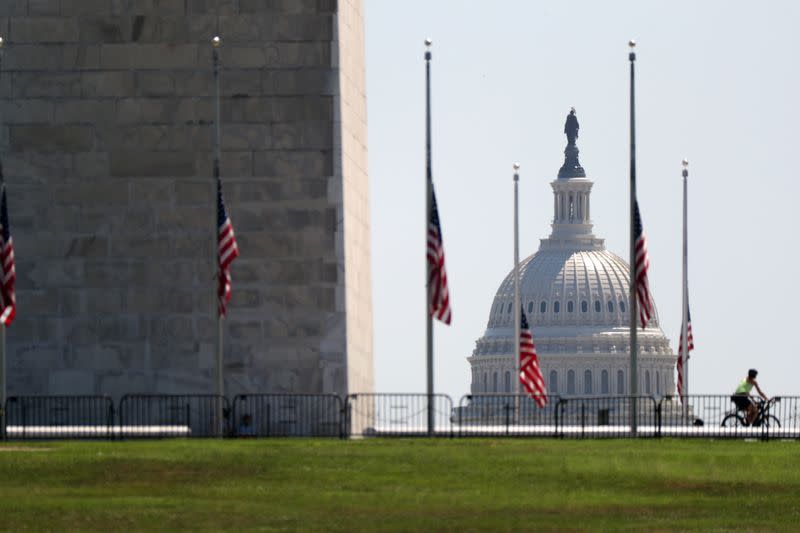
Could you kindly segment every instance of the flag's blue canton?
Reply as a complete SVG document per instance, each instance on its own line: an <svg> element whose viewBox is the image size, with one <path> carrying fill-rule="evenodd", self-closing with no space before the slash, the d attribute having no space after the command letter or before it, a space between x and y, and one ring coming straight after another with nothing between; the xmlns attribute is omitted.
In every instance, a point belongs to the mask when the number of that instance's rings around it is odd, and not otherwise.
<svg viewBox="0 0 800 533"><path fill-rule="evenodd" d="M7 203L5 187L3 185L2 192L2 199L0 202L0 224L2 232L2 239L3 243L8 242L11 236L10 231L7 207ZM0 175L0 179L2 179L2 175Z"/></svg>
<svg viewBox="0 0 800 533"><path fill-rule="evenodd" d="M218 192L217 196L218 220L218 229L223 226L228 217L224 204L222 193L221 185L221 181L217 179L217 186Z"/></svg>
<svg viewBox="0 0 800 533"><path fill-rule="evenodd" d="M638 205L638 202L635 202L634 207L635 211L634 224L635 238L638 240L641 236L643 232L643 228Z"/></svg>
<svg viewBox="0 0 800 533"><path fill-rule="evenodd" d="M431 217L430 221L431 225L433 225L439 236L438 239L440 244L444 243L443 242L441 231L440 221L438 213L438 207L435 195L435 193L431 193L432 198Z"/></svg>

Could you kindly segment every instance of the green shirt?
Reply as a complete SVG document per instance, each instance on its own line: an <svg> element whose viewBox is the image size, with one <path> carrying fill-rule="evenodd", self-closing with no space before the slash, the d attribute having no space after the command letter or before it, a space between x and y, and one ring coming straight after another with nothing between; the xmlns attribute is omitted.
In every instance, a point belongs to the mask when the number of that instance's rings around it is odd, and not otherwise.
<svg viewBox="0 0 800 533"><path fill-rule="evenodd" d="M753 388L753 384L749 382L745 378L739 385L736 389L735 393L738 394L749 394Z"/></svg>

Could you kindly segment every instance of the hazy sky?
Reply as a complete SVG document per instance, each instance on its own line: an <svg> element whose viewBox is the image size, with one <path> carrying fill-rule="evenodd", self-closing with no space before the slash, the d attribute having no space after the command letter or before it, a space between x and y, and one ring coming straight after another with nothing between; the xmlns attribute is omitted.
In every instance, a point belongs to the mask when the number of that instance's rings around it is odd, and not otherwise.
<svg viewBox="0 0 800 533"><path fill-rule="evenodd" d="M690 364L691 393L730 393L752 365L760 369L759 382L767 394L799 394L800 356L796 334L800 287L792 281L799 272L796 230L800 189L797 162L800 84L800 2L663 1L633 2L577 2L408 0L400 4L386 0L365 0L376 391L425 391L424 37L432 37L433 173L442 226L453 313L451 327L435 323L435 390L458 397L469 391L470 369L466 359L484 332L496 289L513 267L513 161L520 161L520 257L536 253L540 239L549 235L553 203L550 185L563 161L565 115L575 105L580 123L580 161L594 184L591 209L595 235L605 238L608 250L628 258L629 130L629 38L637 40L636 83L638 197L651 257L650 283L664 331L676 351L681 319L681 159L689 158L689 287L696 349Z"/></svg>

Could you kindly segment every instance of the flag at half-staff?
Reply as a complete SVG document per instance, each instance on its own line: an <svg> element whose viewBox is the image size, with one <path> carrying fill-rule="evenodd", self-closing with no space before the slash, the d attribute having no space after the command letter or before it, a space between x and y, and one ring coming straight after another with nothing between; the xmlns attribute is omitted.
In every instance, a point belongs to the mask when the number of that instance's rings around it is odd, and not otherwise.
<svg viewBox="0 0 800 533"><path fill-rule="evenodd" d="M232 224L225 208L221 184L221 180L217 179L218 241L217 253L218 267L218 312L220 317L226 316L227 303L231 300L232 288L230 269L230 264L238 257L239 252Z"/></svg>
<svg viewBox="0 0 800 533"><path fill-rule="evenodd" d="M429 289L429 314L447 325L451 324L451 311L445 264L445 259L440 222L435 194L431 183L431 205L428 224L427 251L427 264Z"/></svg>
<svg viewBox="0 0 800 533"><path fill-rule="evenodd" d="M13 322L16 312L15 283L16 278L13 240L10 230L7 203L7 198L5 185L2 181L2 168L0 168L0 180L2 191L0 198L0 252L2 283L0 287L0 322L7 327Z"/></svg>
<svg viewBox="0 0 800 533"><path fill-rule="evenodd" d="M519 379L528 394L536 403L541 408L547 405L548 401L546 388L535 347L532 334L524 310L521 310L520 336L519 340L520 352L520 368Z"/></svg>
<svg viewBox="0 0 800 533"><path fill-rule="evenodd" d="M684 341L682 333L679 343L678 355L676 364L677 372L677 392L679 397L683 397L683 343ZM694 349L693 334L690 313L687 305L687 321L685 330L687 339L686 348L686 358L689 359L689 353Z"/></svg>
<svg viewBox="0 0 800 533"><path fill-rule="evenodd" d="M639 315L640 326L644 329L654 314L654 310L651 293L649 288L648 273L650 263L647 248L647 240L644 234L638 203L637 201L635 204L634 225L635 239L635 286Z"/></svg>

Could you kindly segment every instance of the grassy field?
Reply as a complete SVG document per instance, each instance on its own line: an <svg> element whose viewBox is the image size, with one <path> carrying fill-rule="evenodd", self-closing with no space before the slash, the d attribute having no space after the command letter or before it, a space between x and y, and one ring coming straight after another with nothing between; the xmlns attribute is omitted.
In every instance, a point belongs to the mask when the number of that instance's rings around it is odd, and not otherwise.
<svg viewBox="0 0 800 533"><path fill-rule="evenodd" d="M565 530L800 530L800 442L774 442L646 440L570 441L540 440L372 440L350 441L304 439L286 440L98 442L0 443L0 529L11 531L146 531L169 530L214 531L224 530L399 531L450 530L458 531Z"/></svg>

